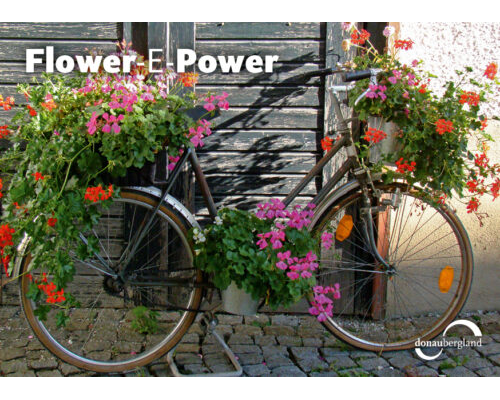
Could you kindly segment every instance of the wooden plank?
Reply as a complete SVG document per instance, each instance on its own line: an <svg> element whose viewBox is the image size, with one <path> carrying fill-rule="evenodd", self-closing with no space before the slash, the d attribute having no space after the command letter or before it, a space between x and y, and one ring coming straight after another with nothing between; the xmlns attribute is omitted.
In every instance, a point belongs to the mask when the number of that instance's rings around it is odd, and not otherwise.
<svg viewBox="0 0 500 400"><path fill-rule="evenodd" d="M127 43L132 42L133 29L132 22L123 22L122 30L122 34L123 40L125 40Z"/></svg>
<svg viewBox="0 0 500 400"><path fill-rule="evenodd" d="M243 70L238 73L221 73L218 69L212 73L207 74L199 72L199 85L247 85L253 87L255 86L272 84L287 87L299 85L316 86L320 84L321 78L312 78L305 82L301 75L306 72L315 71L323 67L317 63L308 63L290 64L276 63L272 73L264 73L252 74L245 70Z"/></svg>
<svg viewBox="0 0 500 400"><path fill-rule="evenodd" d="M12 84L7 84L9 85L0 85L0 93L4 98L9 97L14 97L15 103L16 105L25 104L26 104L26 100L24 95L17 92L17 86Z"/></svg>
<svg viewBox="0 0 500 400"><path fill-rule="evenodd" d="M107 215L108 215L107 211L103 211L103 216L99 219L99 223L94 227L95 234L103 240L107 242L107 238L123 238L124 230L124 222L122 218L108 218Z"/></svg>
<svg viewBox="0 0 500 400"><path fill-rule="evenodd" d="M168 61L176 66L177 60L177 49L181 48L186 49L195 49L195 24L191 22L170 22L168 32L169 37L168 54ZM193 72L194 68L191 66L186 67L186 71Z"/></svg>
<svg viewBox="0 0 500 400"><path fill-rule="evenodd" d="M29 83L33 82L33 78L40 79L43 71L45 71L45 65L35 65L35 73L27 73L25 63L13 62L0 62L0 84L8 84Z"/></svg>
<svg viewBox="0 0 500 400"><path fill-rule="evenodd" d="M205 145L203 151L236 151L259 152L274 152L279 151L292 152L296 151L305 152L315 152L317 148L316 141L316 131L291 131L281 130L277 131L269 130L216 130L211 136L205 139Z"/></svg>
<svg viewBox="0 0 500 400"><path fill-rule="evenodd" d="M355 55L354 49L346 56L341 46L341 40L343 33L340 23L334 23L328 22L326 28L326 47L327 51L325 55L325 59L326 67L333 68L337 62L343 63ZM327 90L327 87L340 82L340 75L331 75L326 77L325 81L324 102L324 114L323 129L325 136L329 131L331 136L339 122L334 110L331 92ZM325 180L331 177L340 166L346 158L346 154L345 150L341 150L332 160L323 171ZM349 117L350 110L345 106L340 105L345 118ZM343 183L344 181L339 182L339 184Z"/></svg>
<svg viewBox="0 0 500 400"><path fill-rule="evenodd" d="M23 38L46 39L89 39L112 40L116 40L120 38L121 27L121 23L89 22L76 23L72 22L58 23L46 22L48 23L22 22L8 23L0 22L0 38Z"/></svg>
<svg viewBox="0 0 500 400"><path fill-rule="evenodd" d="M317 62L321 61L321 55L324 51L324 43L320 41L306 40L297 40L293 41L287 40L276 41L264 40L233 40L229 41L211 40L209 41L201 41L197 42L196 50L198 57L205 55L209 55L214 57L221 56L232 56L245 55L243 56L258 55L262 57L269 55L278 55L280 62L290 62L294 63Z"/></svg>
<svg viewBox="0 0 500 400"><path fill-rule="evenodd" d="M133 48L138 54L146 56L148 52L147 50L148 46L148 22L124 22L123 25L123 31L122 35L125 41L133 44Z"/></svg>
<svg viewBox="0 0 500 400"><path fill-rule="evenodd" d="M250 196L244 195L231 195L227 196L215 195L214 200L218 208L230 207L247 210L254 209L256 208L258 203L267 202L272 198L276 198L283 200L286 196L277 194L270 194L266 195L254 195ZM202 197L198 196L196 198L196 216L208 216L208 211L205 205ZM312 196L298 196L290 206L292 209L296 204L304 206L312 200Z"/></svg>
<svg viewBox="0 0 500 400"><path fill-rule="evenodd" d="M6 40L0 40L0 60L5 61L20 61L24 62L26 59L26 49L45 49L46 46L54 46L54 56L66 55L73 56L80 55L84 56L89 54L89 50L96 49L101 50L104 55L108 55L116 51L116 44L112 42L84 41L68 41L64 40L60 41L50 41L44 40L40 41L26 40L4 39Z"/></svg>
<svg viewBox="0 0 500 400"><path fill-rule="evenodd" d="M293 174L304 174L308 172L315 163L315 154L301 153L287 153L283 152L277 153L257 152L251 153L229 152L210 152L198 154L203 169L206 174L211 174L224 172L239 173L258 173Z"/></svg>
<svg viewBox="0 0 500 400"><path fill-rule="evenodd" d="M320 107L320 96L322 93L319 88L315 87L300 86L290 87L267 87L263 86L243 87L225 86L227 87L213 86L203 86L197 85L196 90L198 94L206 94L210 92L219 94L224 91L228 93L228 100L231 106L250 106L254 105L265 106L309 106Z"/></svg>
<svg viewBox="0 0 500 400"><path fill-rule="evenodd" d="M155 69L159 69L166 66L167 53L168 49L168 32L167 23L152 22L148 22L147 33L147 38L148 42L147 45L148 49L161 49L163 53L153 53L155 54L153 58L162 58L163 62L159 65L160 63L155 64L154 67Z"/></svg>
<svg viewBox="0 0 500 400"><path fill-rule="evenodd" d="M195 49L196 44L195 37L195 26L194 22L168 22L168 30L167 63L172 63L174 66L177 62L177 49ZM194 187L193 180L190 173L185 171L178 177L174 186L171 191L176 197L180 199L187 208L192 211L194 210ZM194 66L190 66L186 68L186 72L194 72ZM181 93L195 90L194 86L193 88L184 88ZM167 160L165 160L165 168L166 170ZM181 257L180 253L178 256Z"/></svg>
<svg viewBox="0 0 500 400"><path fill-rule="evenodd" d="M286 195L296 186L303 177L303 175L272 175L264 174L252 175L230 174L216 174L212 175L207 175L207 181L213 195L245 195L249 196L270 194L275 195ZM303 190L302 195L314 195L316 191L314 183L310 184ZM196 194L201 196L201 194L196 187Z"/></svg>
<svg viewBox="0 0 500 400"><path fill-rule="evenodd" d="M11 62L0 62L0 84L5 85L9 84L14 85L18 83L32 83L34 78L41 79L42 72L46 70L44 65L35 65L35 73L27 73L25 63Z"/></svg>
<svg viewBox="0 0 500 400"><path fill-rule="evenodd" d="M19 111L17 107L8 111L0 110L0 125L5 125L10 123L10 121L17 111Z"/></svg>
<svg viewBox="0 0 500 400"><path fill-rule="evenodd" d="M235 22L210 22L208 23L196 23L196 39L267 39L271 38L276 39L321 39L321 24L316 22L251 22L247 23Z"/></svg>
<svg viewBox="0 0 500 400"><path fill-rule="evenodd" d="M220 116L213 120L217 128L224 129L233 129L237 128L246 129L288 129L317 129L318 125L318 120L322 119L322 113L316 109L312 108L239 108L235 108L231 107L228 111L223 112Z"/></svg>

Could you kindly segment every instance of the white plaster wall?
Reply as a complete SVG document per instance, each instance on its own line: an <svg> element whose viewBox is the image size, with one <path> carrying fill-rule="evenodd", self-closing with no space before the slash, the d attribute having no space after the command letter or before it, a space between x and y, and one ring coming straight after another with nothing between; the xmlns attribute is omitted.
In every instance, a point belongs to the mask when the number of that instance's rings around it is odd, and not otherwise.
<svg viewBox="0 0 500 400"><path fill-rule="evenodd" d="M490 61L500 64L500 23L448 23L400 23L399 38L404 39L410 38L415 42L412 49L407 51L400 50L400 61L408 63L415 59L424 60L424 68L439 77L432 87L436 92L440 92L444 83L449 80L456 80L455 70L463 70L466 65L472 67L480 81L490 81L485 77L481 77ZM500 116L500 87L496 86L496 101L482 108L488 116Z"/></svg>
<svg viewBox="0 0 500 400"><path fill-rule="evenodd" d="M431 89L440 92L445 81L455 79L455 70L469 65L480 77L489 63L493 61L500 65L500 23L400 23L399 38L404 39L411 38L415 43L412 50L401 52L400 60L409 64L414 59L423 59L425 69L440 77ZM500 310L500 242L499 238L500 218L500 198L494 201L487 194L482 201L482 211L488 213L489 217L484 220L484 226L480 227L476 217L466 212L465 206L457 201L453 202L459 216L468 231L473 248L475 261L475 270L473 286L466 309ZM500 117L500 88L496 87L494 101L481 108L490 120L487 130L495 139L488 154L491 161L500 164L500 122L491 120L492 117Z"/></svg>

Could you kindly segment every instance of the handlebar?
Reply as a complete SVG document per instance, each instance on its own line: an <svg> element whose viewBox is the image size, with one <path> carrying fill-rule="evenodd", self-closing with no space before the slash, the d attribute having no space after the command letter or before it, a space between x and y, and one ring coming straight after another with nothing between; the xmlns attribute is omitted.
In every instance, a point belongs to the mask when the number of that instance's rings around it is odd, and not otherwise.
<svg viewBox="0 0 500 400"><path fill-rule="evenodd" d="M322 69L321 69L309 72L306 72L300 75L301 78L308 79L314 77L320 77L342 72L342 70L340 70L333 68L324 68Z"/></svg>
<svg viewBox="0 0 500 400"><path fill-rule="evenodd" d="M364 79L369 78L372 76L374 70L372 69L368 69L366 70L348 72L342 75L343 81L347 82L356 81Z"/></svg>

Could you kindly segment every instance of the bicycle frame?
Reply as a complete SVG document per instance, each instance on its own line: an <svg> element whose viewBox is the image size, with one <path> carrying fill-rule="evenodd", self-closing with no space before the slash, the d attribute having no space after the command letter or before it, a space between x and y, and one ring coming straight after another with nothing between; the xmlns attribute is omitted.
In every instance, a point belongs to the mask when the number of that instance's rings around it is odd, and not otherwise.
<svg viewBox="0 0 500 400"><path fill-rule="evenodd" d="M288 207L314 177L319 175L328 162L344 147L347 151L347 158L340 167L327 181L311 202L318 206L349 171L353 171L356 179L366 195L369 178L366 171L361 166L353 140L351 130L348 126L348 119L344 118L336 92L336 87L330 87L332 102L338 125L337 132L340 136L335 144L316 164L308 173L286 197L283 202ZM147 224L143 221L122 255L119 264L127 265L147 231L160 207L164 202L170 190L184 168L186 161L190 164L199 187L210 217L213 222L217 214L217 209L213 197L194 148L188 148L183 154L165 183L160 200ZM372 231L369 227L373 222L371 212L366 212L364 219L364 230L367 238L369 238L376 256L383 265L389 267L378 253ZM371 81L376 81L376 70L371 77ZM370 207L368 196L366 196L366 207ZM124 276L126 268L119 275ZM345 87L344 92L349 89Z"/></svg>

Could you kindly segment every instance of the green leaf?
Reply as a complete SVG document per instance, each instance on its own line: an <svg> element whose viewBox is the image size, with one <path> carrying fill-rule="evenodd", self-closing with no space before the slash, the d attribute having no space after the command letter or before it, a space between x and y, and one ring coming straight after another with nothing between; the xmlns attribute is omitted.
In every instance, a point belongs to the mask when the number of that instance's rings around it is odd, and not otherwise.
<svg viewBox="0 0 500 400"><path fill-rule="evenodd" d="M56 324L57 328L65 327L67 322L68 321L70 317L63 311L59 311L56 315Z"/></svg>
<svg viewBox="0 0 500 400"><path fill-rule="evenodd" d="M40 300L41 296L41 292L37 285L33 282L31 282L29 286L28 290L26 294L26 297L36 303L37 302Z"/></svg>
<svg viewBox="0 0 500 400"><path fill-rule="evenodd" d="M47 315L50 310L50 306L46 305L40 305L34 310L34 314L39 320L44 321L48 320L47 319Z"/></svg>

